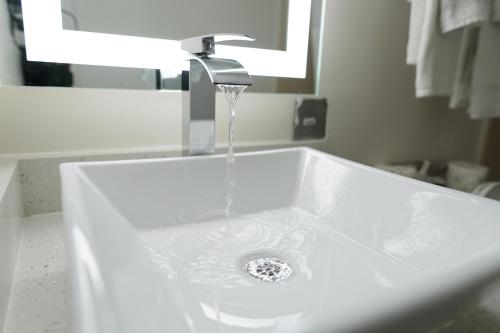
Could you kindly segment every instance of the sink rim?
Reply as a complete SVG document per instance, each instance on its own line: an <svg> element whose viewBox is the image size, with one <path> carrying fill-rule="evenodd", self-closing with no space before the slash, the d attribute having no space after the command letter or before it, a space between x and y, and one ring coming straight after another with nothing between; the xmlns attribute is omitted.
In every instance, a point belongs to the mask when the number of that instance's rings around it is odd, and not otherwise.
<svg viewBox="0 0 500 333"><path fill-rule="evenodd" d="M306 153L334 160L350 166L369 171L376 174L388 176L388 177L412 184L424 186L437 191L466 199L473 199L484 202L490 202L496 205L500 205L499 202L490 198L478 196L472 193L465 192L454 189L433 184L417 179L400 175L341 157L323 152L316 149L305 146L282 148L254 151L236 152L234 158L238 157L258 155L270 155L278 153L293 152L299 152ZM225 153L219 153L210 155L186 156L163 157L117 160L95 161L65 162L59 165L59 169L61 173L65 170L77 169L82 172L81 168L105 165L127 165L157 163L165 162L188 161L219 159L227 157ZM88 182L92 182L89 178Z"/></svg>

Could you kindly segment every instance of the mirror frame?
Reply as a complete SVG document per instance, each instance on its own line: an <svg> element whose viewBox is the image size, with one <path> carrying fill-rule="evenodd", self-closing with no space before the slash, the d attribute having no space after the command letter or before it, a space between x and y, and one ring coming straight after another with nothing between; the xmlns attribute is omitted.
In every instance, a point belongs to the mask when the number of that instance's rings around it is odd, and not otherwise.
<svg viewBox="0 0 500 333"><path fill-rule="evenodd" d="M180 41L172 40L80 31L68 30L63 29L61 0L22 0L24 23L25 40L28 60L50 62L105 66L153 69L159 69L171 72L178 72L188 69L186 60L190 56L180 49ZM286 45L286 51L221 45L217 46L217 56L224 58L236 59L242 63L251 75L280 77L301 78L306 77L311 7L311 0L289 0Z"/></svg>

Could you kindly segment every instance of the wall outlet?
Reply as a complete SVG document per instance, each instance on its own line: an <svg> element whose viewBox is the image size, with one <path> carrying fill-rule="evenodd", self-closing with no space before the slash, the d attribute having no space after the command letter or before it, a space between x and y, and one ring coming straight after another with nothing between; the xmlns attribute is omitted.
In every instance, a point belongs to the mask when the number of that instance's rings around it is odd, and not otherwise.
<svg viewBox="0 0 500 333"><path fill-rule="evenodd" d="M324 99L297 98L295 105L294 126L294 140L324 139L326 132L327 99Z"/></svg>

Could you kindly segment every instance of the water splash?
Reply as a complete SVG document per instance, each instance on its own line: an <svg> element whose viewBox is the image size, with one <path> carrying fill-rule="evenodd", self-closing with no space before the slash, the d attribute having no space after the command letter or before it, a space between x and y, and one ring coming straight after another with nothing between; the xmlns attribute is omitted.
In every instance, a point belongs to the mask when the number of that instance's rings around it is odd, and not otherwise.
<svg viewBox="0 0 500 333"><path fill-rule="evenodd" d="M233 204L233 191L236 184L235 164L234 153L234 126L236 114L236 105L239 98L247 87L248 86L232 85L218 85L218 87L224 95L229 105L229 127L228 148L226 162L226 186L227 190L226 199L226 207L225 212L227 217L235 215Z"/></svg>

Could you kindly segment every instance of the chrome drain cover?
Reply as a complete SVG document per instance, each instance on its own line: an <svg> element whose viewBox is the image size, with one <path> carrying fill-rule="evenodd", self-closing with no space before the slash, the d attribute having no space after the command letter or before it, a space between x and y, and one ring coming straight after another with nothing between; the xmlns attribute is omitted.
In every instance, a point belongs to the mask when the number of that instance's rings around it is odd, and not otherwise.
<svg viewBox="0 0 500 333"><path fill-rule="evenodd" d="M244 268L248 275L253 278L261 281L268 282L277 282L286 279L290 277L292 273L292 269L286 262L281 259L274 257L263 257L251 260L246 264Z"/></svg>

